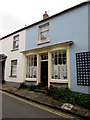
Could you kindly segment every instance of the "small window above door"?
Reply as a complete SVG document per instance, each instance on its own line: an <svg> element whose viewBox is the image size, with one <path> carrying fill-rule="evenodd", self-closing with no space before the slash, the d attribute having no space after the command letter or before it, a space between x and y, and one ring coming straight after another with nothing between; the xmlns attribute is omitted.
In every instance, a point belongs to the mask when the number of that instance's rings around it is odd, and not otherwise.
<svg viewBox="0 0 90 120"><path fill-rule="evenodd" d="M44 53L46 54L42 54L41 57L41 61L42 61L48 60L48 53Z"/></svg>

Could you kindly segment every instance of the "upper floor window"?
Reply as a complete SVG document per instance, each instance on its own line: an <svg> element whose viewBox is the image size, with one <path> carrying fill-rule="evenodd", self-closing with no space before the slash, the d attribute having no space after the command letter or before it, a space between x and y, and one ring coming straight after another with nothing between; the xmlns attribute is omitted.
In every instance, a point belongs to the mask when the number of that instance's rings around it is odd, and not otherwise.
<svg viewBox="0 0 90 120"><path fill-rule="evenodd" d="M44 42L49 40L49 23L47 23L41 26L39 26L39 42L43 43Z"/></svg>
<svg viewBox="0 0 90 120"><path fill-rule="evenodd" d="M20 48L19 47L19 35L15 35L17 36L14 36L13 41L13 50Z"/></svg>

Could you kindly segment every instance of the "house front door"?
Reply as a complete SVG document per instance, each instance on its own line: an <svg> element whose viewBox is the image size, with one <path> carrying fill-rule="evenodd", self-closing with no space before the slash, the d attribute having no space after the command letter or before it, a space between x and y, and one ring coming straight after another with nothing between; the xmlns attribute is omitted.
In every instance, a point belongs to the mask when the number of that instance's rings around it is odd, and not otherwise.
<svg viewBox="0 0 90 120"><path fill-rule="evenodd" d="M44 87L47 86L48 86L48 61L44 61L42 62L41 63L41 81Z"/></svg>

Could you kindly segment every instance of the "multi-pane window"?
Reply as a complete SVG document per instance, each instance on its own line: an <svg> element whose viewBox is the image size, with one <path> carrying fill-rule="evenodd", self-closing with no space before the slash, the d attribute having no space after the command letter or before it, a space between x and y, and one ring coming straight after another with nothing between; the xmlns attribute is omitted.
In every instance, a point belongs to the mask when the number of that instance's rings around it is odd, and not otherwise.
<svg viewBox="0 0 90 120"><path fill-rule="evenodd" d="M49 39L49 23L45 24L39 27L40 33L39 40L45 40Z"/></svg>
<svg viewBox="0 0 90 120"><path fill-rule="evenodd" d="M11 63L11 76L16 76L17 72L17 60L12 60Z"/></svg>
<svg viewBox="0 0 90 120"><path fill-rule="evenodd" d="M67 79L67 68L66 55L66 50L61 50L63 51L56 51L52 53L52 79Z"/></svg>
<svg viewBox="0 0 90 120"><path fill-rule="evenodd" d="M14 35L13 45L13 49L18 49L19 47L19 35L15 36Z"/></svg>
<svg viewBox="0 0 90 120"><path fill-rule="evenodd" d="M32 56L27 56L27 63L26 74L26 78L36 78L37 76L37 56L35 55L30 55Z"/></svg>

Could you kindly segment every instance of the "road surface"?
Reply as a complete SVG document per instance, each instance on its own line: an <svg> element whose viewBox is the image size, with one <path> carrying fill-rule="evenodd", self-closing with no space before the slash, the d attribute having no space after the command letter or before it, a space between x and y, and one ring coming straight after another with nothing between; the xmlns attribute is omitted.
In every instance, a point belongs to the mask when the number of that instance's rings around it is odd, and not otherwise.
<svg viewBox="0 0 90 120"><path fill-rule="evenodd" d="M14 96L3 92L2 95L2 117L5 118L59 118L61 120L68 120L72 119L73 120L73 117L59 112L59 113L46 107L46 108L40 105L35 105L37 104L32 103L20 98ZM1 91L0 93L1 94ZM1 98L0 99L1 101ZM0 96L1 97L1 95Z"/></svg>

